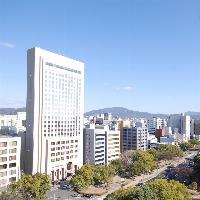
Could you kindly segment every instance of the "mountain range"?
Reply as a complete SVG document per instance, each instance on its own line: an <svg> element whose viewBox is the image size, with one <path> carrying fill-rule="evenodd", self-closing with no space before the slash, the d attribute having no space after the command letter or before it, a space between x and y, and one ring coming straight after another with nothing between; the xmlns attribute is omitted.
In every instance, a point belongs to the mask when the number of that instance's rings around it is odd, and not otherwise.
<svg viewBox="0 0 200 200"><path fill-rule="evenodd" d="M152 113L146 112L134 111L126 108L120 107L114 107L110 108L106 108L95 110L90 111L85 113L85 116L92 116L103 113L112 113L113 116L115 116L119 117L123 119L132 118L146 118L148 119L154 117L167 118L170 116L174 118L180 117L180 114L182 113L176 114L164 114ZM189 111L185 113L185 115L189 115L194 119L200 119L200 112L195 112Z"/></svg>
<svg viewBox="0 0 200 200"><path fill-rule="evenodd" d="M130 118L150 118L154 116L156 117L165 118L169 116L170 115L164 114L154 114L146 112L135 111L127 109L128 108L118 107L112 107L110 108L105 108L97 110L93 110L85 113L85 116L92 116L103 113L112 113L113 116L115 116L119 117L123 119Z"/></svg>
<svg viewBox="0 0 200 200"><path fill-rule="evenodd" d="M25 112L26 110L26 108L24 107L20 108L0 108L0 114L5 115L12 115L17 113L18 112Z"/></svg>
<svg viewBox="0 0 200 200"><path fill-rule="evenodd" d="M120 107L113 107L109 108L106 108L95 110L90 111L85 113L85 116L93 116L98 114L107 113L112 113L113 116L115 116L119 117L123 119L132 118L146 118L148 119L152 117L168 118L170 116L177 117L181 115L179 114L162 114L145 112L135 111L126 108ZM15 114L18 112L25 112L27 108L23 107L21 108L0 108L0 114L5 114L9 115ZM200 119L200 112L195 112L189 111L184 114L190 115L193 119Z"/></svg>

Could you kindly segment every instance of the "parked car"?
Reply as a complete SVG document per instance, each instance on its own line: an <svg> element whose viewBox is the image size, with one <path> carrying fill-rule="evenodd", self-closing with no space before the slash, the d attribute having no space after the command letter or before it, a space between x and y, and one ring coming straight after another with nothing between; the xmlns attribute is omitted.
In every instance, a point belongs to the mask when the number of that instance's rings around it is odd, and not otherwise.
<svg viewBox="0 0 200 200"><path fill-rule="evenodd" d="M103 186L101 185L95 185L95 187L100 188Z"/></svg>
<svg viewBox="0 0 200 200"><path fill-rule="evenodd" d="M67 188L64 184L63 186L61 186L62 191L63 190L67 190Z"/></svg>
<svg viewBox="0 0 200 200"><path fill-rule="evenodd" d="M91 194L85 194L84 197L91 198L94 196Z"/></svg>
<svg viewBox="0 0 200 200"><path fill-rule="evenodd" d="M146 184L143 182L138 182L140 183L136 184L136 186L142 186Z"/></svg>
<svg viewBox="0 0 200 200"><path fill-rule="evenodd" d="M189 182L190 181L186 179L185 180L181 180L179 181L183 184L188 184Z"/></svg>
<svg viewBox="0 0 200 200"><path fill-rule="evenodd" d="M67 187L67 189L71 189L72 187L72 186L68 184L69 185L63 185Z"/></svg>
<svg viewBox="0 0 200 200"><path fill-rule="evenodd" d="M166 177L168 180L172 180L176 178L174 175L170 174Z"/></svg>
<svg viewBox="0 0 200 200"><path fill-rule="evenodd" d="M75 193L71 195L73 196L71 197L81 197L81 195L77 193Z"/></svg>
<svg viewBox="0 0 200 200"><path fill-rule="evenodd" d="M67 189L68 190L73 189L73 186L69 184L63 183L60 184L61 189Z"/></svg>
<svg viewBox="0 0 200 200"><path fill-rule="evenodd" d="M192 161L190 161L189 164L190 167L193 167L194 166L194 162Z"/></svg>

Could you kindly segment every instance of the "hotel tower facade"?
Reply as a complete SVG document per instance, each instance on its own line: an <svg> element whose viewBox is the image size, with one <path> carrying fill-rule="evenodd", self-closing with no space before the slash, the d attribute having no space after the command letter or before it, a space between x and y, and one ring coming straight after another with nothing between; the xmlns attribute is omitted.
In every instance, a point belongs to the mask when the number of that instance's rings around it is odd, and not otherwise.
<svg viewBox="0 0 200 200"><path fill-rule="evenodd" d="M84 65L82 62L76 61L60 55L38 48L32 48L27 51L27 103L26 107L27 115L27 130L25 142L26 151L25 156L25 172L30 174L41 173L46 173L51 176L52 181L58 180L66 177L72 174L83 165L83 130L84 96Z"/></svg>

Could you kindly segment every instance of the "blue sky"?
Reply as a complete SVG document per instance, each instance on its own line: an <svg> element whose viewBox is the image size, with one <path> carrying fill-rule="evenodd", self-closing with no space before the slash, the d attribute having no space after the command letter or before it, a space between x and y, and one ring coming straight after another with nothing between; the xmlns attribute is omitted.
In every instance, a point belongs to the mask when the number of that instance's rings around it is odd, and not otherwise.
<svg viewBox="0 0 200 200"><path fill-rule="evenodd" d="M178 113L190 110L195 111L200 111L200 14L200 1L196 0L93 0L37 0L31 1L23 0L19 1L3 0L0 3L0 107L19 107L25 105L26 97L26 50L34 46L39 47L85 62L85 111L106 107L121 106L134 110L145 111L157 113Z"/></svg>

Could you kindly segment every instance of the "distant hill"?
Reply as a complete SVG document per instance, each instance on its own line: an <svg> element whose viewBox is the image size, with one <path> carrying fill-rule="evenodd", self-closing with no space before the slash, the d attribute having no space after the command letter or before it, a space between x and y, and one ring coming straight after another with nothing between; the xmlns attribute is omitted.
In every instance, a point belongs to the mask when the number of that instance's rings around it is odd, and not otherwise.
<svg viewBox="0 0 200 200"><path fill-rule="evenodd" d="M119 117L123 119L132 118L146 118L148 119L152 117L168 118L170 115L170 117L172 120L173 121L178 121L180 118L180 114L170 114L172 115L164 114L155 114L146 112L142 112L130 110L126 108L120 107L112 107L110 108L106 108L95 110L90 111L85 113L85 116L93 116L98 114L107 113L112 113L113 116L115 116ZM26 108L24 107L22 108L0 108L0 114L4 114L9 115L15 114L18 112L25 112L26 110ZM190 115L193 119L197 119L200 120L200 112L197 112L189 111L184 114Z"/></svg>
<svg viewBox="0 0 200 200"><path fill-rule="evenodd" d="M197 112L189 111L184 113L186 114L184 115L189 115L194 119L198 119L199 121L200 117L200 112Z"/></svg>
<svg viewBox="0 0 200 200"><path fill-rule="evenodd" d="M113 116L115 116L119 117L123 119L132 118L146 118L148 119L152 117L168 118L170 116L171 121L172 123L171 125L172 127L179 122L181 113L177 114L169 114L171 115L165 114L155 114L146 112L142 112L130 110L122 107L113 107L111 108L107 108L95 110L90 111L85 113L85 116L93 116L99 114L108 113L112 113ZM186 114L184 115L190 115L193 119L200 120L200 112L197 112L189 111L184 113Z"/></svg>
<svg viewBox="0 0 200 200"><path fill-rule="evenodd" d="M8 115L12 115L17 113L18 112L25 112L26 110L26 108L24 107L22 108L0 108L0 114Z"/></svg>
<svg viewBox="0 0 200 200"><path fill-rule="evenodd" d="M85 116L92 116L103 113L112 113L113 116L116 116L124 119L129 118L150 118L156 116L154 117L166 118L170 115L164 114L154 114L146 112L133 111L122 107L113 107L111 108L106 108L97 110L93 110L89 112L87 112L86 111Z"/></svg>

